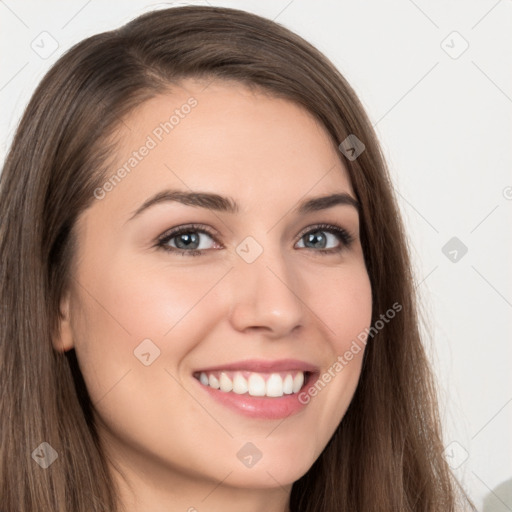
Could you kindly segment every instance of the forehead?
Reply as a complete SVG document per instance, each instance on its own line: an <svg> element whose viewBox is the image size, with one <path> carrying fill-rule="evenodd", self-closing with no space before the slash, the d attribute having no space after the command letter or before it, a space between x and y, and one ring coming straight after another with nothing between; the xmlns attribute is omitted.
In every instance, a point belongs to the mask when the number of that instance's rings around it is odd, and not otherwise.
<svg viewBox="0 0 512 512"><path fill-rule="evenodd" d="M334 190L352 192L350 181L335 144L322 124L308 111L289 100L278 98L235 82L216 81L211 83L187 80L168 93L159 95L141 104L124 119L117 133L118 142L107 179L115 174L122 174L107 197L109 206L113 207L117 201L131 207L163 187L210 191L233 196L243 208L252 209L265 203L295 203L308 194L317 195ZM126 172L117 173L120 168Z"/></svg>

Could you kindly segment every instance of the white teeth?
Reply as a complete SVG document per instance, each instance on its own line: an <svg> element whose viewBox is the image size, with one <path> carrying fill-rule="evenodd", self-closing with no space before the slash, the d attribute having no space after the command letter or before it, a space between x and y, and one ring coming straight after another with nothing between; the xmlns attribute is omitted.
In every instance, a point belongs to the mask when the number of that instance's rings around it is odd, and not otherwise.
<svg viewBox="0 0 512 512"><path fill-rule="evenodd" d="M233 384L231 380L225 373L221 373L219 383L220 381L220 390L226 392L230 392L233 388Z"/></svg>
<svg viewBox="0 0 512 512"><path fill-rule="evenodd" d="M226 392L233 392L237 394L247 394L257 397L279 397L299 392L305 381L304 372L298 371L294 377L292 373L287 373L284 378L279 373L265 374L266 381L263 374L253 372L249 374L248 380L240 371L234 373L222 371L218 378L212 373L201 372L199 376L199 380L203 385Z"/></svg>
<svg viewBox="0 0 512 512"><path fill-rule="evenodd" d="M292 394L293 392L293 378L291 374L288 374L285 378L283 382L283 393L286 394Z"/></svg>
<svg viewBox="0 0 512 512"><path fill-rule="evenodd" d="M248 392L248 383L246 379L238 372L237 372L234 377L233 382L233 392L237 393L238 394L244 394Z"/></svg>
<svg viewBox="0 0 512 512"><path fill-rule="evenodd" d="M301 388L304 382L304 375L302 372L298 372L293 381L293 393L297 393Z"/></svg>
<svg viewBox="0 0 512 512"><path fill-rule="evenodd" d="M252 373L249 378L248 383L248 391L251 396L265 396L266 392L266 387L264 378L260 375L256 373Z"/></svg>
<svg viewBox="0 0 512 512"><path fill-rule="evenodd" d="M266 392L267 396L274 397L279 397L283 395L283 381L282 377L278 374L273 373L269 378L266 383Z"/></svg>
<svg viewBox="0 0 512 512"><path fill-rule="evenodd" d="M220 384L218 379L213 375L213 374L209 376L209 386L215 389L219 389L220 388Z"/></svg>

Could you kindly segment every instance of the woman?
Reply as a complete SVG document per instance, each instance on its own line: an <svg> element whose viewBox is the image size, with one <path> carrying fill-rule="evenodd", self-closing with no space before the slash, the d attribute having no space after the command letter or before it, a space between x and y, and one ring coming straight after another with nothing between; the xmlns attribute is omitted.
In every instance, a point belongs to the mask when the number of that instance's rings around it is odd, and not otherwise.
<svg viewBox="0 0 512 512"><path fill-rule="evenodd" d="M2 388L1 498L4 511L97 511L252 510L283 511L449 511L470 504L445 464L433 381L418 331L416 305L404 231L375 134L354 92L333 65L311 45L281 26L256 15L227 8L182 7L145 14L117 30L93 36L76 45L54 65L35 92L18 129L1 176L0 189L2 280L1 384Z"/></svg>

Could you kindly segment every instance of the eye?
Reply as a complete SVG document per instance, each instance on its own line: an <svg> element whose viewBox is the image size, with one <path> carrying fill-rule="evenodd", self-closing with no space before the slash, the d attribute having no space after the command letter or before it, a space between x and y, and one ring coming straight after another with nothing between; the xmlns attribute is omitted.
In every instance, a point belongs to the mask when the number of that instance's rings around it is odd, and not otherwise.
<svg viewBox="0 0 512 512"><path fill-rule="evenodd" d="M339 226L326 224L321 224L311 228L309 226L307 231L301 235L301 237L298 243L300 248L312 249L322 254L328 254L337 253L350 246L353 241L353 237L344 229Z"/></svg>
<svg viewBox="0 0 512 512"><path fill-rule="evenodd" d="M214 233L206 226L198 224L190 224L171 229L160 237L156 246L166 251L179 254L183 256L198 256L210 249L218 249L223 247L218 242ZM299 240L296 247L310 250L324 255L338 253L351 245L353 238L347 231L339 226L327 224L320 224L315 226L310 226L299 235Z"/></svg>
<svg viewBox="0 0 512 512"><path fill-rule="evenodd" d="M159 240L157 244L158 247L170 252L177 252L182 255L191 256L196 256L201 254L203 250L211 249L211 243L208 239L216 244L215 235L205 226L192 224L175 228L163 235Z"/></svg>

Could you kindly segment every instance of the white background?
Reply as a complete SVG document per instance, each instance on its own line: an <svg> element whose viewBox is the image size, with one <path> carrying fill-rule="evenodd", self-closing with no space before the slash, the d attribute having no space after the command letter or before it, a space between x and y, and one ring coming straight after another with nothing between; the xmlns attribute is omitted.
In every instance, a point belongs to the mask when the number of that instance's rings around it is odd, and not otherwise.
<svg viewBox="0 0 512 512"><path fill-rule="evenodd" d="M209 4L241 8L268 17L297 32L325 53L348 79L360 97L376 127L388 161L410 237L418 289L428 321L425 326L426 340L440 383L447 458L478 506L484 512L512 511L512 387L511 366L512 260L511 225L512 215L512 115L512 4L511 0L459 1L394 0L386 1L243 1L219 2L211 0ZM3 58L0 73L0 159L4 158L20 116L35 87L47 69L71 45L92 34L117 27L141 13L165 4L145 1L25 1L3 0L0 4L0 44ZM458 250L455 263L442 253L442 247L455 236L469 249L465 256ZM39 52L51 52L53 43L59 47L50 55L39 56L32 47L40 47ZM173 5L208 2L168 2Z"/></svg>

